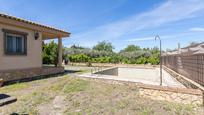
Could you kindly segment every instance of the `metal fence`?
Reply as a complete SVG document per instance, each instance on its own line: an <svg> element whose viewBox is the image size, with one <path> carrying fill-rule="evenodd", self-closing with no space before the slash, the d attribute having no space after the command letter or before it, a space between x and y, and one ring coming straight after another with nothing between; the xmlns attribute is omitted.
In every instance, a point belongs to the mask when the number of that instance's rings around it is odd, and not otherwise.
<svg viewBox="0 0 204 115"><path fill-rule="evenodd" d="M170 55L162 56L162 61L165 66L169 68L186 77L202 85L204 85L204 54L184 55L178 54L176 55Z"/></svg>

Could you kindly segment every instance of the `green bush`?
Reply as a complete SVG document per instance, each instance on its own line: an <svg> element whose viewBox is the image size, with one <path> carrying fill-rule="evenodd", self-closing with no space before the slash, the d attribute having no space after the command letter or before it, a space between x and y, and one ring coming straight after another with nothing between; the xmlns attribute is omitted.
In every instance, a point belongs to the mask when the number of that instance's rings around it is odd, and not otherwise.
<svg viewBox="0 0 204 115"><path fill-rule="evenodd" d="M122 63L125 64L131 64L131 61L129 59L125 58L123 60L122 58Z"/></svg>
<svg viewBox="0 0 204 115"><path fill-rule="evenodd" d="M136 60L136 64L146 64L147 63L147 59L143 57L141 57Z"/></svg>
<svg viewBox="0 0 204 115"><path fill-rule="evenodd" d="M100 57L98 58L92 58L92 62L99 63L110 63L111 58L109 57Z"/></svg>
<svg viewBox="0 0 204 115"><path fill-rule="evenodd" d="M70 61L73 62L89 62L87 61L91 58L84 54L73 54L75 55L70 55L69 58Z"/></svg>
<svg viewBox="0 0 204 115"><path fill-rule="evenodd" d="M152 56L150 57L149 57L147 62L152 64L155 65L159 64L160 62L159 60L159 56Z"/></svg>
<svg viewBox="0 0 204 115"><path fill-rule="evenodd" d="M58 53L58 45L53 41L49 42L51 43L45 44L43 42L42 48L43 46L42 52L43 50L43 56L42 54L43 60L43 64L55 64L53 65L57 66L58 55L57 51Z"/></svg>
<svg viewBox="0 0 204 115"><path fill-rule="evenodd" d="M156 65L154 64L159 64L159 50L157 47L151 48L141 48L138 46L133 45L129 45L118 53L114 52L113 51L114 48L111 43L103 41L104 42L100 42L95 46L91 49L92 48L87 48L80 46L73 45L71 48L65 48L65 55L69 55L64 57L67 58L72 62L83 62L87 63L87 65L91 66L91 63L112 63L117 64L115 63L132 64L145 64L150 63ZM44 59L45 61L49 60L49 56L46 56L45 54Z"/></svg>

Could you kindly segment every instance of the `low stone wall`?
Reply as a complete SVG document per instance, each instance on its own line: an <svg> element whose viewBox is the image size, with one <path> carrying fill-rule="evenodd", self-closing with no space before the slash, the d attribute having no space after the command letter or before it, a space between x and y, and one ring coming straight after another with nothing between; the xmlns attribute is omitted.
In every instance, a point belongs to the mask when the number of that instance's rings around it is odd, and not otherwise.
<svg viewBox="0 0 204 115"><path fill-rule="evenodd" d="M4 82L17 81L15 80L27 79L32 78L38 76L42 76L55 74L64 72L64 67L44 67L40 68L34 68L26 69L12 70L4 71L0 71L0 79L3 79Z"/></svg>
<svg viewBox="0 0 204 115"><path fill-rule="evenodd" d="M97 78L87 78L81 77L79 78L86 79L91 79L95 81L101 81L110 84L127 85L129 86L138 88L139 94L141 97L148 98L155 100L167 101L176 103L191 104L195 106L197 106L204 105L204 95L202 91L198 89L182 88L169 87L165 86L160 86L145 84L137 83L133 82L129 82L116 80L103 79Z"/></svg>
<svg viewBox="0 0 204 115"><path fill-rule="evenodd" d="M139 93L141 97L150 98L156 100L163 100L171 102L181 103L186 104L199 105L203 105L203 94L201 90L196 89L192 89L176 88L169 87L163 86L145 85L141 85L140 83L139 88Z"/></svg>

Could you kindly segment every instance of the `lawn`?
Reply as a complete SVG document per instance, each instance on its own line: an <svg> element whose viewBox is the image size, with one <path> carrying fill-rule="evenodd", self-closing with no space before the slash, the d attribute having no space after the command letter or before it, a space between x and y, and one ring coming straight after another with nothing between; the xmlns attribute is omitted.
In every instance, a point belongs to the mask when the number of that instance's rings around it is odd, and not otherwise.
<svg viewBox="0 0 204 115"><path fill-rule="evenodd" d="M148 99L143 98L138 96L138 88L135 86L115 84L106 83L99 80L93 80L76 78L71 75L65 75L57 77L51 78L29 82L16 84L7 86L0 88L0 92L8 94L17 97L18 101L15 103L5 106L1 107L0 114L9 114L13 113L24 114L40 114L44 115L48 114L52 114L54 115L59 113L67 115L77 114L75 115L88 114L111 114L122 115L126 114L133 115L138 115L161 114L190 114L188 115L197 114L202 114L198 112L199 107L194 107L190 105L185 105L172 103L161 101L155 101Z"/></svg>

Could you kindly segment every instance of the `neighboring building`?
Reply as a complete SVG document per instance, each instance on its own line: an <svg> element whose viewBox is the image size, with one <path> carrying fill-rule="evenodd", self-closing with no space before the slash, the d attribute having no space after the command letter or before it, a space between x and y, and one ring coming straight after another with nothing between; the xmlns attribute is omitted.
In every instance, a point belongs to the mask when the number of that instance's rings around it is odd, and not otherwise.
<svg viewBox="0 0 204 115"><path fill-rule="evenodd" d="M62 30L47 26L36 23L15 17L8 15L4 14L0 14L0 78L3 78L5 82L6 81L10 81L18 79L32 77L41 75L52 74L63 71L62 64L62 38L65 37L69 37L70 33ZM42 62L42 41L44 40L51 39L55 39L57 38L58 40L58 50L59 48L58 55L58 67L54 68L43 67Z"/></svg>

